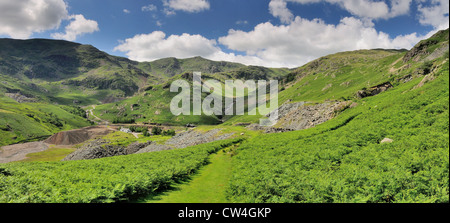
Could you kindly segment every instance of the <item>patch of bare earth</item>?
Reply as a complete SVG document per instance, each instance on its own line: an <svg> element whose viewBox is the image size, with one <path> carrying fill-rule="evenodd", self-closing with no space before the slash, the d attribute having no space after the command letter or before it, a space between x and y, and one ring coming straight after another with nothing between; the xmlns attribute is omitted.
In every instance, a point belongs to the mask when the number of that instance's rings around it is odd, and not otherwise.
<svg viewBox="0 0 450 223"><path fill-rule="evenodd" d="M41 152L47 150L49 147L49 145L43 142L31 142L29 143L18 144L14 145L4 146L0 148L0 163L7 163L17 161L19 161L27 158L26 156L27 154Z"/></svg>
<svg viewBox="0 0 450 223"><path fill-rule="evenodd" d="M50 145L55 145L62 146L66 148L70 148L76 145L98 137L106 135L114 131L113 129L107 127L99 126L93 126L80 129L73 130L61 132L55 134L47 139L43 141L18 144L0 147L0 163L6 163L24 160L27 158L27 154L41 152L46 150L50 148Z"/></svg>

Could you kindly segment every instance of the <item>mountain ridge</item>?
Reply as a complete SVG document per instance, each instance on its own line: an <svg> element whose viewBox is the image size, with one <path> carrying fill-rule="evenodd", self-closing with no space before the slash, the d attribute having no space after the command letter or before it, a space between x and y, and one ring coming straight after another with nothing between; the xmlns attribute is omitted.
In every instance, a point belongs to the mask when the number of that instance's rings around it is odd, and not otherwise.
<svg viewBox="0 0 450 223"><path fill-rule="evenodd" d="M79 97L83 98L79 89L84 88L98 93L89 101L78 100L82 105L95 104L106 94L112 95L116 98L122 98L131 96L143 88L153 85L162 84L174 76L188 72L198 71L207 74L216 74L237 71L245 73L248 66L237 63L222 61L214 61L199 57L194 57L185 59L165 58L149 62L137 62L124 57L113 56L101 51L93 46L61 40L39 39L19 40L4 38L0 40L0 74L9 76L18 79L17 83L24 85L37 84L43 91L33 92L39 100L50 101L62 104L71 104L76 98L65 95L65 89L69 88L73 92L78 92ZM287 73L287 69L268 68L260 71L264 76L279 77ZM15 86L20 90L20 86Z"/></svg>
<svg viewBox="0 0 450 223"><path fill-rule="evenodd" d="M433 80L433 72L440 69L448 56L448 29L439 32L428 39L420 42L409 51L380 49L351 51L324 56L296 69L277 69L208 60L200 57L184 59L169 58L161 59L155 63L149 62L140 63L126 58L112 56L101 51L92 46L64 41L38 39L33 41L0 39L0 98L2 103L0 107L0 126L8 144L39 136L40 131L46 135L60 131L90 125L79 111L79 106L98 105L91 111L94 115L104 120L121 122L131 120L141 123L152 123L182 125L190 123L201 124L219 124L232 125L242 123L255 123L259 121L260 116L240 116L228 117L202 116L172 116L168 106L175 94L168 91L169 84L175 79L186 77L194 71L205 72L203 77L223 81L229 79L280 79L279 106L287 103L304 102L313 103L358 101L357 92L364 91L380 84L388 82L394 87L418 78L423 79L423 84ZM61 63L54 72L61 80L46 79L45 67ZM69 116L66 110L73 112L82 119L72 117L73 123L66 125L62 122ZM39 61L43 62L41 77L31 76ZM29 109L36 104L41 107L47 104L57 112ZM29 53L23 55L24 50L14 44L27 43ZM21 122L33 127L32 132L20 127ZM61 44L47 49L43 46L49 43ZM10 124L12 120L18 121L15 127ZM35 41L44 43L32 45ZM435 59L428 62L430 56ZM65 52L66 47L72 49ZM42 127L46 130L36 130Z"/></svg>

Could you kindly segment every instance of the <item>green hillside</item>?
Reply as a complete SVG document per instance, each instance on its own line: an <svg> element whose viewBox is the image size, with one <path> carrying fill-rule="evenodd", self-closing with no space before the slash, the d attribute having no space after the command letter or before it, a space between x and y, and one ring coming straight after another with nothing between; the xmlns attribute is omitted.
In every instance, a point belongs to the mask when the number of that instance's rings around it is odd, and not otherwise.
<svg viewBox="0 0 450 223"><path fill-rule="evenodd" d="M241 146L233 160L234 173L230 185L229 193L234 202L303 202L308 203L353 202L449 202L449 128L449 69L448 59L440 70L435 73L436 79L420 88L414 89L422 80L417 79L380 95L358 101L359 106L347 110L331 121L312 129L287 133L271 134L257 137ZM385 138L393 139L392 143L380 143Z"/></svg>
<svg viewBox="0 0 450 223"><path fill-rule="evenodd" d="M241 146L233 160L233 175L228 192L232 202L303 202L307 203L358 202L370 203L413 202L449 202L449 65L448 42L449 33L447 29L438 33L429 39L422 41L408 52L395 52L382 50L350 52L327 56L298 69L292 85L281 94L282 98L297 101L319 101L327 99L352 100L357 106L345 110L334 119L316 127L308 130L258 136ZM355 97L355 91L385 82L391 81L394 87L373 97L359 98ZM344 81L350 82L348 86L339 85ZM329 83L336 87L322 88ZM343 62L352 59L350 63Z"/></svg>
<svg viewBox="0 0 450 223"><path fill-rule="evenodd" d="M422 78L434 69L442 66L442 59L438 60L448 52L448 29L437 33L429 39L422 41L409 51L401 50L389 50L379 49L344 52L326 56L313 61L293 71L285 76L280 82L279 104L299 102L320 103L327 101L357 101L358 98L356 93L361 90L365 90L383 83L390 83L395 87L407 81L417 78ZM257 123L261 117L259 116L236 116L227 121L228 124L245 123Z"/></svg>
<svg viewBox="0 0 450 223"><path fill-rule="evenodd" d="M217 117L204 115L200 116L196 116L192 115L188 116L182 115L178 116L174 116L170 110L170 103L173 97L174 97L179 93L171 93L168 89L160 85L152 87L146 91L134 97L129 98L119 102L96 106L94 113L99 118L115 123L125 123L129 122L144 123L155 123L177 125L185 125L189 123L192 123L208 125L215 125L221 123Z"/></svg>
<svg viewBox="0 0 450 223"><path fill-rule="evenodd" d="M200 57L184 59L168 58L150 62L140 63L123 58L109 55L91 46L65 41L41 39L22 40L6 39L0 39L0 81L1 119L0 123L2 134L0 141L0 145L5 145L13 143L41 138L59 131L82 127L89 125L88 121L80 117L69 116L61 111L61 107L100 105L93 112L104 120L123 122L131 120L182 125L189 123L206 124L217 124L221 121L216 117L200 116L176 117L170 114L169 105L171 100L176 94L169 93L168 83L187 73L198 72L203 72L205 77L223 80L231 78L251 77L254 73L269 78L281 78L288 73L288 69L276 69L257 67L250 67L236 63L211 61ZM43 120L55 119L56 126ZM47 113L43 113L41 107L46 108ZM138 103L139 107L130 108Z"/></svg>
<svg viewBox="0 0 450 223"><path fill-rule="evenodd" d="M179 201L197 199L207 200L216 193L220 202L285 203L449 203L449 197L449 30L447 29L419 43L409 51L377 49L338 53L321 58L294 70L241 66L237 64L220 65L200 58L181 60L170 58L151 63L137 63L136 68L156 77L160 84L150 83L123 100L95 106L94 114L103 119L116 122L149 122L175 124L198 123L211 125L195 128L199 132L218 128L235 133L235 138L182 149L80 161L14 163L0 164L0 202L107 202L132 201L161 196ZM228 78L280 78L280 105L297 102L305 102L309 105L339 101L348 105L336 110L329 121L305 130L267 134L234 124L259 122L259 116L233 116L221 125L221 117L195 116L173 116L169 110L169 104L175 93L169 93L168 87L172 81L180 78L189 79L194 65L211 72L211 64L218 68L216 73L205 73L205 78L222 81ZM30 79L5 73L0 81L0 141L7 144L61 130L90 124L83 118L80 108L46 103L55 101L44 93L51 90L50 86L60 81L81 80L86 74L58 81ZM217 166L231 167L230 171L220 178L220 187L215 190L197 190L196 184L214 185L220 170ZM70 85L81 95L95 103L95 97L84 93L101 92L95 87L83 87L87 82L79 86ZM114 92L121 94L122 89L105 88L103 93ZM33 92L44 92L41 98L34 102ZM216 159L226 153L227 163L221 163ZM62 94L61 98L68 98L69 91ZM60 91L53 85L55 96ZM182 191L191 191L184 198ZM172 191L175 186L182 189ZM191 176L193 181L186 183Z"/></svg>
<svg viewBox="0 0 450 223"><path fill-rule="evenodd" d="M42 103L19 103L7 97L0 97L0 146L16 143L43 139L53 134L61 131L85 127L91 125L89 121L84 117L85 111L77 107L71 106L54 105Z"/></svg>
<svg viewBox="0 0 450 223"><path fill-rule="evenodd" d="M32 92L33 96L40 101L53 102L68 105L74 104L87 105L116 102L132 96L148 86L165 83L174 76L190 72L201 72L207 74L217 74L229 72L236 72L246 76L251 76L253 69L241 64L228 62L217 62L198 57L185 59L167 58L154 61L141 63L124 58L109 55L97 49L93 46L58 40L36 39L26 40L0 39L0 82L12 82L5 79L14 78L15 88L10 89L0 83L0 89L5 88L7 92ZM260 76L275 77L281 77L287 73L287 69L277 69L261 68L258 72Z"/></svg>

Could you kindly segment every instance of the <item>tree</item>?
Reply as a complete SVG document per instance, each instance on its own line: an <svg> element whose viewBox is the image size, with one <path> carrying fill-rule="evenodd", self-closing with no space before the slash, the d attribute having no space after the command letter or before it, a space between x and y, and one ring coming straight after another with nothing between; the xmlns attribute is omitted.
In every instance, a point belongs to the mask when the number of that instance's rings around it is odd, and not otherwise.
<svg viewBox="0 0 450 223"><path fill-rule="evenodd" d="M144 129L143 132L143 136L145 137L149 137L150 135L150 134L148 130L149 129Z"/></svg>
<svg viewBox="0 0 450 223"><path fill-rule="evenodd" d="M152 130L152 134L155 135L161 135L162 133L162 129L158 127L153 127Z"/></svg>

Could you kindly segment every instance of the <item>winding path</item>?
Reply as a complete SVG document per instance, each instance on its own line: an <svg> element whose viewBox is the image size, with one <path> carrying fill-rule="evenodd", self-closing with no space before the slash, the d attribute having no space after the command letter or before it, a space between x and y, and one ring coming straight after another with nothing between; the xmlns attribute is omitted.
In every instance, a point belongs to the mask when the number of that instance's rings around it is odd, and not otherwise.
<svg viewBox="0 0 450 223"><path fill-rule="evenodd" d="M93 113L93 109L94 111L96 107L96 105L92 105L92 109L86 111L90 114L89 115L90 119L92 116L93 118L92 122L93 120L96 124L103 125L109 125L109 122L100 118Z"/></svg>

